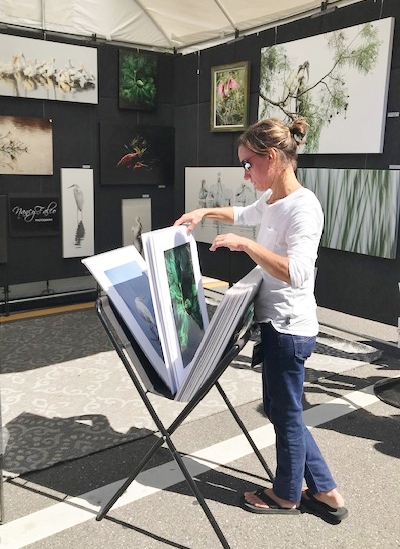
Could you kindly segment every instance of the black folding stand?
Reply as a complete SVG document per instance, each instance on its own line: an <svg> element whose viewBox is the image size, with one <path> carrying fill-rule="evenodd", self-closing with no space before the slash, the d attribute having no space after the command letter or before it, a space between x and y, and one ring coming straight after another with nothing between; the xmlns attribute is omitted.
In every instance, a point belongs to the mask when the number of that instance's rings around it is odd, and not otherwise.
<svg viewBox="0 0 400 549"><path fill-rule="evenodd" d="M147 452L131 474L108 502L97 514L96 520L100 521L141 472L152 457L165 442L172 455L184 476L193 494L201 506L219 539L224 549L231 549L205 500L184 463L181 455L171 440L171 436L203 398L208 394L212 387L216 387L232 415L244 434L270 479L273 480L273 474L219 383L218 380L232 361L240 352L251 336L252 327L244 325L210 376L194 395L170 426L166 428L158 416L146 393L150 392L164 396L170 399L174 397L151 365L122 319L105 295L97 300L97 313L113 345L143 401L160 434L159 438Z"/></svg>

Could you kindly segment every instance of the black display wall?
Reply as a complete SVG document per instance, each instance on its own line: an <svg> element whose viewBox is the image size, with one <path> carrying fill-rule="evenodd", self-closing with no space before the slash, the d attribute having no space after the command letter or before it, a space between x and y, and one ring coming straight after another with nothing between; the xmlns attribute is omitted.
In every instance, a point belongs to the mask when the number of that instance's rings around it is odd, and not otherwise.
<svg viewBox="0 0 400 549"><path fill-rule="evenodd" d="M153 228L168 226L184 209L184 171L186 166L239 166L236 151L237 133L210 132L211 67L239 61L250 61L250 123L257 120L260 53L262 47L294 40L390 16L396 18L388 104L388 112L400 112L400 35L396 26L400 23L400 6L397 0L366 0L314 18L307 18L242 38L234 42L183 56L148 52L158 58L158 85L157 108L153 113L118 109L118 47L114 45L90 43L98 50L99 102L95 105L6 97L0 97L0 115L53 118L54 176L32 176L0 175L0 197L13 193L60 193L60 168L90 165L94 171L95 195L95 253L121 246L121 199L151 196ZM321 306L395 325L400 314L399 269L400 258L389 260L322 248L319 255L316 288L317 302ZM175 127L175 178L173 186L165 188L151 186L101 185L99 127L101 123L117 124L126 121L139 125ZM6 244L6 263L0 263L0 289L14 284L81 276L87 273L79 258L62 259L62 236L13 238L8 234ZM400 165L400 118L387 118L384 149L383 154L343 155L301 155L299 164L303 167L387 169L390 165ZM234 282L250 270L253 264L245 254L220 250L210 253L207 244L198 243L202 274ZM368 131L368 112L359 132ZM37 34L25 32L24 36L40 38ZM46 40L66 40L47 35Z"/></svg>
<svg viewBox="0 0 400 549"><path fill-rule="evenodd" d="M175 80L176 98L175 117L176 139L176 170L175 207L178 215L184 210L184 166L239 166L236 151L237 133L210 133L210 109L211 67L246 60L251 62L250 103L250 123L257 121L260 53L262 47L290 41L382 18L395 17L395 29L388 103L388 112L400 112L400 33L397 27L400 22L400 5L398 0L366 0L319 17L303 19L249 36L234 42L175 59ZM394 325L400 315L400 296L398 284L400 280L400 258L389 260L336 250L321 248L317 265L316 293L317 301L320 306ZM301 155L298 164L302 167L387 169L392 165L400 165L400 119L396 117L387 119L383 154L317 155ZM211 254L208 244L198 243L203 274L234 282L244 275L253 265L247 256L241 253L230 253L223 249ZM365 115L365 126L358 128L360 132L368 131L368 111Z"/></svg>
<svg viewBox="0 0 400 549"><path fill-rule="evenodd" d="M54 174L50 176L0 174L0 195L5 196L16 193L25 194L61 194L60 168L80 168L84 165L93 167L94 177L95 222L95 254L122 246L121 199L126 198L139 198L144 195L152 199L152 228L161 228L173 222L173 183L163 188L156 185L101 185L99 142L99 126L103 123L174 127L174 67L172 55L147 52L158 59L158 84L157 106L154 111L123 110L118 107L118 59L119 47L104 44L73 42L68 43L96 47L98 52L99 103L95 105L70 102L8 97L0 96L0 115L52 119L53 137ZM7 262L0 263L0 287L5 288L17 284L82 276L89 273L81 263L81 258L62 258L62 236L15 238L7 233ZM27 38L36 38L37 34L24 33Z"/></svg>

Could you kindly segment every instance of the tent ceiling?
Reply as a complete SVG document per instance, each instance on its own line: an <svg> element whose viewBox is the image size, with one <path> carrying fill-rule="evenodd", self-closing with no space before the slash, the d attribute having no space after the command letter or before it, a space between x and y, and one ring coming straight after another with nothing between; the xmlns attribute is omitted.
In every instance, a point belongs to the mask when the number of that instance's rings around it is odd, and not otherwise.
<svg viewBox="0 0 400 549"><path fill-rule="evenodd" d="M230 40L235 37L259 31L272 26L276 26L291 20L311 15L326 9L331 9L362 1L360 0L281 0L87 0L0 0L0 22L10 26L22 26L50 32L71 34L85 37L95 35L97 39L110 41L145 48L186 53Z"/></svg>

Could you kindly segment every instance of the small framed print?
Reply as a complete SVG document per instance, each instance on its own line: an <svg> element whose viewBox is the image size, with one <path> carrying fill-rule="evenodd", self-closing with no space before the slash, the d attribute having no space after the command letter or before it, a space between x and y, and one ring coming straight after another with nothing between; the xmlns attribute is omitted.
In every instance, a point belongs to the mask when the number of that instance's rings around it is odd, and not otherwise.
<svg viewBox="0 0 400 549"><path fill-rule="evenodd" d="M249 77L250 63L246 61L225 65L211 68L211 131L241 131L247 126L248 122L249 86Z"/></svg>

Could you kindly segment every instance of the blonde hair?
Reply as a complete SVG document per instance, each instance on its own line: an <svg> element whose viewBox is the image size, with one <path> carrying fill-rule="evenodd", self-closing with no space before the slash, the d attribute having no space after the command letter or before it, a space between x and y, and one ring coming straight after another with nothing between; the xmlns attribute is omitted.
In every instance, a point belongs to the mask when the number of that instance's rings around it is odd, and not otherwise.
<svg viewBox="0 0 400 549"><path fill-rule="evenodd" d="M238 145L244 146L255 153L265 155L273 148L277 150L281 155L285 162L292 164L294 170L297 168L297 164L298 146L303 143L308 128L308 124L305 118L299 117L288 126L281 120L272 118L261 120L248 127L238 138Z"/></svg>

